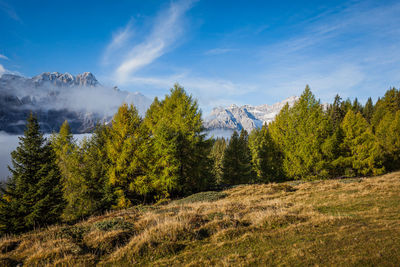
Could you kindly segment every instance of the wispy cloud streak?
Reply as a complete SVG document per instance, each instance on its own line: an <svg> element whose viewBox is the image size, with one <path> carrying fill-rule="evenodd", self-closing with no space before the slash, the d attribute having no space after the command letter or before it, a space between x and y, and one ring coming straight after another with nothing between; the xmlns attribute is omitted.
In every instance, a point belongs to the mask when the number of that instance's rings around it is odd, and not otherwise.
<svg viewBox="0 0 400 267"><path fill-rule="evenodd" d="M10 18L18 22L22 23L22 21L14 9L11 5L4 1L0 1L0 10L1 10L7 14Z"/></svg>
<svg viewBox="0 0 400 267"><path fill-rule="evenodd" d="M184 31L184 27L183 18L186 12L191 8L193 1L172 2L167 9L160 12L153 21L150 34L138 43L132 42L133 28L131 22L121 31L115 35L106 50L106 58L114 57L118 57L119 53L124 53L120 61L116 63L116 68L114 71L114 79L119 83L125 84L138 70L152 63L167 52Z"/></svg>

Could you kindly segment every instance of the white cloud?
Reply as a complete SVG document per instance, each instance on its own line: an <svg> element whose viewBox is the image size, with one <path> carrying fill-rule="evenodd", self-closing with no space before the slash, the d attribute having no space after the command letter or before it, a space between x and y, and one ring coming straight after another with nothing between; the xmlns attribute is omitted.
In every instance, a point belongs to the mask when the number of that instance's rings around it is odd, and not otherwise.
<svg viewBox="0 0 400 267"><path fill-rule="evenodd" d="M0 59L3 59L8 60L8 57L2 54L0 54Z"/></svg>
<svg viewBox="0 0 400 267"><path fill-rule="evenodd" d="M323 14L301 25L295 34L281 41L269 45L260 50L258 55L266 68L260 68L259 74L260 80L268 90L267 94L276 95L282 98L288 95L301 93L305 85L309 84L314 93L324 101L331 101L337 92L344 98L350 97L354 98L365 99L370 96L376 97L383 94L388 87L388 83L392 86L397 86L400 81L394 72L400 70L397 66L400 62L399 33L400 18L396 15L400 10L400 3L391 4L364 2L355 2L340 10Z"/></svg>
<svg viewBox="0 0 400 267"><path fill-rule="evenodd" d="M6 69L3 67L4 66L0 64L0 76L5 73L6 73Z"/></svg>
<svg viewBox="0 0 400 267"><path fill-rule="evenodd" d="M112 57L120 59L115 63L114 80L121 84L125 84L137 71L150 64L166 53L175 42L182 34L184 30L183 15L191 8L193 1L181 1L171 3L168 8L157 15L152 24L150 34L138 43L131 42L133 31L131 22L121 31L114 36L111 42L108 46L105 53L105 58L108 59Z"/></svg>
<svg viewBox="0 0 400 267"><path fill-rule="evenodd" d="M131 85L158 88L163 88L162 91L165 92L164 88L171 88L176 83L178 83L185 88L186 91L192 94L195 98L199 100L199 103L204 110L209 111L216 106L220 106L229 105L233 103L240 104L245 104L240 101L236 101L234 97L242 96L257 91L257 86L249 84L240 83L236 83L230 80L219 78L214 78L194 76L187 72L169 76L147 77L141 77L135 76L126 81Z"/></svg>
<svg viewBox="0 0 400 267"><path fill-rule="evenodd" d="M102 63L106 65L110 63L110 59L116 51L117 50L123 48L123 47L133 36L134 35L132 27L133 25L133 20L131 19L126 26L122 29L113 34L113 37L111 41L107 47L103 56L103 61Z"/></svg>

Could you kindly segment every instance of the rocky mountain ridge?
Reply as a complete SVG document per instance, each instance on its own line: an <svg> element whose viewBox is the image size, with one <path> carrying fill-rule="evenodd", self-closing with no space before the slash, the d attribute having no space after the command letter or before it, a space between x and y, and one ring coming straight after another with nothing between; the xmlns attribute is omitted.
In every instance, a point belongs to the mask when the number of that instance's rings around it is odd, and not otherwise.
<svg viewBox="0 0 400 267"><path fill-rule="evenodd" d="M75 76L68 73L46 72L30 78L12 74L3 74L0 78L0 131L4 131L8 133L19 134L23 133L27 116L32 110L38 116L42 131L49 133L58 130L62 123L67 119L70 124L73 133L84 133L92 131L97 122L108 122L123 102L132 103L138 108L140 114L143 115L152 101L140 93L133 93L119 90L117 87L112 88L101 85L93 74L89 72L82 73Z"/></svg>
<svg viewBox="0 0 400 267"><path fill-rule="evenodd" d="M263 124L267 124L273 121L275 117L287 103L291 106L300 98L296 96L292 96L280 102L270 105L266 104L257 106L248 105L238 106L234 104L228 107L220 107L214 108L210 114L205 119L204 127L209 130L239 130L244 129L249 132L256 128L260 128Z"/></svg>

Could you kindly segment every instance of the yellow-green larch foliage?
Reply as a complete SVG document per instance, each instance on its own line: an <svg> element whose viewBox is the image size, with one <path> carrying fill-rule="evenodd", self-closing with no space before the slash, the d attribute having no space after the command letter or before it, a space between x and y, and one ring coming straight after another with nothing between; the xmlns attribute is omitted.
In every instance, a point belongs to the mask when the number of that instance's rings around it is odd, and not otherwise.
<svg viewBox="0 0 400 267"><path fill-rule="evenodd" d="M397 170L400 166L400 111L398 111L394 114L388 111L385 115L381 120L379 124L376 129L376 135L379 141L379 142L383 149L385 156L385 166L390 170Z"/></svg>
<svg viewBox="0 0 400 267"><path fill-rule="evenodd" d="M227 145L227 141L223 138L217 138L214 142L213 146L210 153L210 158L212 159L213 165L212 172L215 178L215 181L217 185L222 184L223 167L222 163L224 155Z"/></svg>
<svg viewBox="0 0 400 267"><path fill-rule="evenodd" d="M63 197L66 204L62 214L63 220L72 221L81 217L80 204L80 193L85 184L80 170L82 166L81 166L79 158L79 148L76 143L71 132L70 127L66 120L62 125L58 134L54 133L51 137L51 143L57 158L57 163L61 172Z"/></svg>
<svg viewBox="0 0 400 267"><path fill-rule="evenodd" d="M73 159L74 153L76 153L77 147L76 143L73 137L68 121L64 121L64 122L60 128L59 133L53 133L51 136L51 144L55 153L57 157L56 161L58 165L62 175L64 181L70 178L73 174L73 168L75 163Z"/></svg>
<svg viewBox="0 0 400 267"><path fill-rule="evenodd" d="M360 175L378 175L384 173L385 169L382 162L383 156L383 151L377 139L373 133L371 127L359 111L356 113L349 109L341 125L344 136L342 147L343 155L336 160L335 165L339 166L345 170L345 175L349 176Z"/></svg>
<svg viewBox="0 0 400 267"><path fill-rule="evenodd" d="M123 104L115 115L112 121L112 126L109 130L107 144L107 152L110 162L108 174L110 184L114 189L114 193L116 197L116 207L120 208L124 207L128 207L132 205L132 201L138 201L140 197L144 197L151 189L145 171L145 160L143 156L143 145L147 136L142 127L142 120L138 114L136 108L132 105Z"/></svg>
<svg viewBox="0 0 400 267"><path fill-rule="evenodd" d="M171 193L186 194L198 191L206 187L210 165L208 156L211 145L210 141L205 140L205 136L203 133L203 124L197 102L190 97L181 86L175 84L170 94L165 96L165 99L161 101L155 100L146 114L145 121L146 128L149 129L151 138L151 166L151 175L153 176L154 188L162 195L167 196Z"/></svg>
<svg viewBox="0 0 400 267"><path fill-rule="evenodd" d="M290 108L286 105L277 117L275 121L271 123L270 127L272 139L278 146L283 155L283 169L286 176L290 178L299 179L318 177L323 177L326 175L324 158L321 150L322 144L328 135L328 120L322 109L320 102L316 99L307 85L299 100Z"/></svg>

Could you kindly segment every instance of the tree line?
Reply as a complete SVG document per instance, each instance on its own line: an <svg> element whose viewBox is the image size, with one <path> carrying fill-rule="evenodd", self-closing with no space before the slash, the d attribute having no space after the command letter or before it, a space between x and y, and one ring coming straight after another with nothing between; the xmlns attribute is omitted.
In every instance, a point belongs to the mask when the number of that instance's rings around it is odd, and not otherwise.
<svg viewBox="0 0 400 267"><path fill-rule="evenodd" d="M364 106L357 101L343 100L337 95L332 104L322 105L307 86L300 98L292 107L285 105L273 122L248 134L244 129L239 133L235 131L229 139L206 137L200 110L197 103L183 88L176 84L161 102L156 98L142 119L133 105L123 104L114 116L110 125L98 124L92 135L79 143L72 136L67 120L61 127L59 132L53 134L47 141L40 131L37 118L31 114L25 131L16 150L11 153L12 160L11 175L3 191L0 201L0 234L17 233L57 222L71 222L112 209L126 208L143 203L160 202L166 199L180 197L204 190L211 190L239 184L276 182L297 179L322 179L344 176L377 175L400 168L400 91L394 88L389 90L374 104L370 97Z"/></svg>

